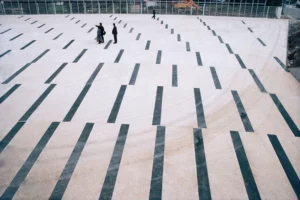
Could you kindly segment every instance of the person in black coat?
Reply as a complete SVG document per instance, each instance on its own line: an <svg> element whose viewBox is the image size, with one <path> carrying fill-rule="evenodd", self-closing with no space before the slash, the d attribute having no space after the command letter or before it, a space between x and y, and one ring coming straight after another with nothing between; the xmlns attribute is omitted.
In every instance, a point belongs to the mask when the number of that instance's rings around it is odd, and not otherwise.
<svg viewBox="0 0 300 200"><path fill-rule="evenodd" d="M155 19L155 10L153 8L153 14L152 18Z"/></svg>
<svg viewBox="0 0 300 200"><path fill-rule="evenodd" d="M100 27L99 27L101 31L102 41L104 44L104 36L106 33L103 26L102 27L102 23L100 23Z"/></svg>
<svg viewBox="0 0 300 200"><path fill-rule="evenodd" d="M103 26L102 27L102 23L100 23L99 26L95 25L98 29L97 36L97 41L100 43L98 44L103 43L104 43L104 36L106 33ZM101 37L101 39L98 38Z"/></svg>
<svg viewBox="0 0 300 200"><path fill-rule="evenodd" d="M113 23L113 27L114 25L112 32L112 33L114 37L114 44L118 43L117 42L117 36L118 32L117 31L117 26L116 28L115 23Z"/></svg>

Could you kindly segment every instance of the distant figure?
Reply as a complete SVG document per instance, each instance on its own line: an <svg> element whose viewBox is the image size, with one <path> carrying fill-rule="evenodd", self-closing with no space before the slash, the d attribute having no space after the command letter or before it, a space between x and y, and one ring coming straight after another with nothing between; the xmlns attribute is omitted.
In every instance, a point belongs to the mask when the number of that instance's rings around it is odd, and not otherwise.
<svg viewBox="0 0 300 200"><path fill-rule="evenodd" d="M153 8L153 14L152 18L155 19L155 10Z"/></svg>
<svg viewBox="0 0 300 200"><path fill-rule="evenodd" d="M101 31L102 41L104 44L104 36L106 33L103 26L102 27L102 23L100 23L100 27L99 27Z"/></svg>
<svg viewBox="0 0 300 200"><path fill-rule="evenodd" d="M114 44L118 43L117 42L117 36L118 32L117 31L117 26L116 28L115 23L113 23L114 29L113 27L112 33L114 37Z"/></svg>
<svg viewBox="0 0 300 200"><path fill-rule="evenodd" d="M102 25L100 22L99 26L95 25L98 29L97 32L97 39L96 37L98 44L103 43L103 39L101 27Z"/></svg>

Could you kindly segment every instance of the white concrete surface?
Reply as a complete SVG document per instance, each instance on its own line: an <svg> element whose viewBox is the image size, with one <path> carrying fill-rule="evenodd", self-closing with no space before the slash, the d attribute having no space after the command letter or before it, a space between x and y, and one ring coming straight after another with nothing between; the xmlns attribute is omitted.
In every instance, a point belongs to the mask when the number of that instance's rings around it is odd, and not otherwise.
<svg viewBox="0 0 300 200"><path fill-rule="evenodd" d="M60 122L59 126L11 197L15 199L49 199L70 157L78 139L86 123L95 123L77 163L73 163L74 172L69 175L69 181L62 195L63 199L96 199L100 196L107 173L118 169L115 184L111 183L106 187L113 188L111 199L149 199L152 182L158 180L151 178L155 158L163 158L163 174L161 178L161 199L197 199L209 190L212 200L249 199L243 175L244 168L240 166L234 145L229 131L238 131L261 199L288 200L297 199L297 195L267 135L272 134L277 136L299 180L300 174L300 140L299 136L300 120L300 84L290 73L285 71L273 57L278 57L284 64L286 60L288 20L190 16L157 16L160 21L152 20L150 15L101 15L58 15L6 16L0 16L0 99L0 148L5 147L0 154L0 198L11 188L13 179L19 178L18 172L24 163L29 164L26 160L52 122ZM193 129L198 127L194 88L200 88L201 101L198 105L203 106L204 117L206 125L202 130L205 162L198 166L196 160L195 145L200 145L193 135ZM156 125L152 126L158 85L163 87L160 125L165 127L165 141L157 144ZM129 124L129 129L119 167L115 165L109 168L119 132L120 124ZM63 120L100 62L103 65L69 123ZM57 84L45 99L33 110L29 109L49 86L45 81L64 63L68 63L50 83ZM254 132L247 132L240 115L231 91L237 91ZM127 86L114 123L107 123L120 89L121 85ZM22 128L8 141L6 140L12 128L28 110L33 111ZM208 187L204 192L199 184L197 167L207 166ZM97 31L95 25L103 22L106 31L105 44L97 44L94 39ZM117 44L111 43L108 48L104 49L109 40L114 40L111 34L112 23L116 23L119 32ZM270 94L276 95L293 122L286 122L287 118L272 100ZM210 66L214 67L222 89L216 89ZM262 92L248 70L254 71L266 92ZM27 63L32 64L7 83L3 83ZM136 63L140 64L135 83L129 85ZM177 65L177 86L173 85L173 65ZM30 63L46 49L51 50L35 63ZM164 144L164 154L155 155L155 149ZM88 49L78 62L73 62L83 49ZM196 51L200 53L202 66L197 65ZM244 70L234 54L239 55L246 67ZM124 52L118 63L114 61L122 48ZM7 92L16 84L21 85L8 96ZM161 63L156 63L158 50L162 52ZM37 40L25 49L20 49L33 40ZM63 49L71 40L75 40L67 49ZM149 50L145 50L147 41L151 41ZM298 132L291 128L291 123L295 124ZM10 41L14 36L23 33L20 37ZM186 48L186 42L190 43L190 52ZM225 44L229 45L233 53L230 53ZM54 40L59 33L63 33L58 39ZM266 46L262 45L257 38L261 39ZM182 41L176 40L179 33ZM44 33L51 28L55 28L48 33ZM135 39L140 32L140 40ZM224 40L222 44L217 36ZM12 50L4 55L7 50Z"/></svg>

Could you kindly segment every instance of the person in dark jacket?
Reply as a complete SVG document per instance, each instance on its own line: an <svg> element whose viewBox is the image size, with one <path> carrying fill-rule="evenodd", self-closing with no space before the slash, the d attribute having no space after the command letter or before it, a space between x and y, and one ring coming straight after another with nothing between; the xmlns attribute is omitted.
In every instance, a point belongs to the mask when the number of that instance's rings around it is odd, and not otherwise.
<svg viewBox="0 0 300 200"><path fill-rule="evenodd" d="M153 8L153 14L152 18L155 19L155 10Z"/></svg>
<svg viewBox="0 0 300 200"><path fill-rule="evenodd" d="M112 32L112 33L114 37L114 44L118 43L117 42L117 36L118 32L117 31L117 26L116 28L115 23L113 23L113 27L114 25Z"/></svg>
<svg viewBox="0 0 300 200"><path fill-rule="evenodd" d="M106 33L103 26L102 27L102 23L101 22L99 28L101 31L102 41L104 44L104 36Z"/></svg>
<svg viewBox="0 0 300 200"><path fill-rule="evenodd" d="M100 26L101 26L101 22L99 26L95 25L98 29L97 32L97 38L96 36L97 41L99 44L103 42L102 32Z"/></svg>

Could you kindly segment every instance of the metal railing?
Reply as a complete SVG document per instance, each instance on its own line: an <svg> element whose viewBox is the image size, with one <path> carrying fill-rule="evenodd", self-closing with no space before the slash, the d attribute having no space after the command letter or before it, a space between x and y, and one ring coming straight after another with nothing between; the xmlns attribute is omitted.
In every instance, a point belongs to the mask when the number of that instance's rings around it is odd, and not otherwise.
<svg viewBox="0 0 300 200"><path fill-rule="evenodd" d="M136 14L151 14L153 9L155 9L157 14L167 14L171 15L173 14L196 15L221 16L257 17L275 18L276 6L267 6L266 3L255 3L254 1L251 3L240 2L236 3L232 2L204 1L194 1L198 6L198 8L194 6L190 7L178 8L178 2L172 1L144 2L138 1L129 1L119 0L115 1L91 0L63 1L43 0L45 1L37 0L24 0L20 1L12 0L1 1L0 14L4 15L19 14L32 14L30 15L39 14L93 14L97 13Z"/></svg>

